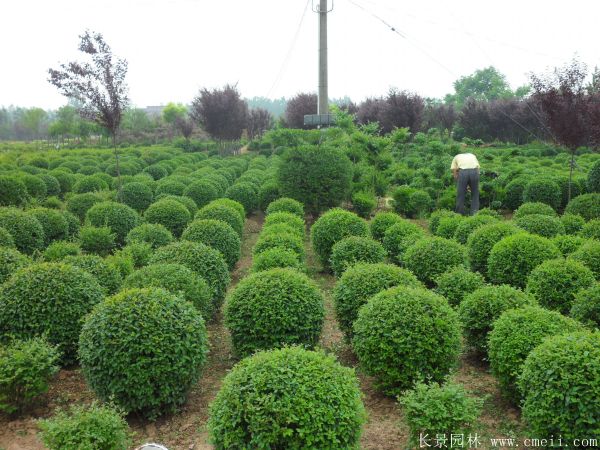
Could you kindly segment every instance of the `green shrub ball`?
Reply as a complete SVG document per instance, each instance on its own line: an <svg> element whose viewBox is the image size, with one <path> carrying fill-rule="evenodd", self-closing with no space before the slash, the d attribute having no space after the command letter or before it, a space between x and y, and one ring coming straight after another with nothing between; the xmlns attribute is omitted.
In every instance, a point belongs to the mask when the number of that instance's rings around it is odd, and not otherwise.
<svg viewBox="0 0 600 450"><path fill-rule="evenodd" d="M507 285L482 287L467 295L458 307L458 312L463 328L463 332L466 343L470 348L483 355L487 355L487 338L494 322L505 310L527 306L537 306L537 301L532 295Z"/></svg>
<svg viewBox="0 0 600 450"><path fill-rule="evenodd" d="M68 224L63 214L59 211L46 208L36 208L26 211L31 215L37 219L42 226L44 233L44 245L47 246L52 242L58 240L63 240L67 238L69 234Z"/></svg>
<svg viewBox="0 0 600 450"><path fill-rule="evenodd" d="M184 191L184 195L192 199L196 204L198 208L201 208L210 202L216 199L218 195L217 191L213 185L209 182L200 180L193 183L188 186Z"/></svg>
<svg viewBox="0 0 600 450"><path fill-rule="evenodd" d="M253 258L252 272L259 272L275 268L288 268L302 270L303 266L297 253L291 250L286 249L284 248L277 247L265 250L264 250Z"/></svg>
<svg viewBox="0 0 600 450"><path fill-rule="evenodd" d="M332 269L336 277L340 277L347 268L359 262L370 263L381 263L385 260L386 253L381 243L370 238L357 236L350 236L339 241L332 247L331 264Z"/></svg>
<svg viewBox="0 0 600 450"><path fill-rule="evenodd" d="M74 363L82 319L104 296L104 291L94 277L82 269L64 263L39 263L18 270L0 289L0 327L4 332L4 336L11 335L15 338L24 339L44 335L50 344L58 345L63 356L62 360L65 365Z"/></svg>
<svg viewBox="0 0 600 450"><path fill-rule="evenodd" d="M456 212L443 209L434 211L429 218L429 222L428 226L430 231L433 235L438 235L437 232L440 222L443 218L450 217L461 217Z"/></svg>
<svg viewBox="0 0 600 450"><path fill-rule="evenodd" d="M481 227L490 224L498 222L498 219L494 217L486 215L477 215L475 216L467 217L459 223L454 233L454 239L463 245L466 244L471 234Z"/></svg>
<svg viewBox="0 0 600 450"><path fill-rule="evenodd" d="M125 184L122 188L122 202L140 213L142 213L152 203L153 197L153 193L151 189L148 185L141 182L133 182Z"/></svg>
<svg viewBox="0 0 600 450"><path fill-rule="evenodd" d="M404 222L404 219L399 215L392 212L379 212L373 217L369 223L371 234L374 239L382 243L384 239L385 234L388 229L395 224Z"/></svg>
<svg viewBox="0 0 600 450"><path fill-rule="evenodd" d="M586 222L582 216L575 214L563 214L560 218L560 220L563 225L566 234L571 235L575 235L580 233L584 226Z"/></svg>
<svg viewBox="0 0 600 450"><path fill-rule="evenodd" d="M45 262L50 262L63 260L62 259L67 256L75 256L81 254L81 249L79 245L74 242L60 241L56 241L48 246L44 251L42 257Z"/></svg>
<svg viewBox="0 0 600 450"><path fill-rule="evenodd" d="M169 244L174 241L173 235L165 226L160 224L146 223L136 227L129 232L126 238L126 243L131 244L135 242L144 242L150 244L155 249Z"/></svg>
<svg viewBox="0 0 600 450"><path fill-rule="evenodd" d="M578 261L560 258L553 260L545 261L533 270L529 276L527 283L527 291L536 297L540 305L548 309L555 310L567 315L571 308L575 295L579 290L591 287L595 282L594 273Z"/></svg>
<svg viewBox="0 0 600 450"><path fill-rule="evenodd" d="M81 249L85 252L102 256L108 255L116 245L115 240L116 236L109 227L103 227L83 226L79 232L79 242Z"/></svg>
<svg viewBox="0 0 600 450"><path fill-rule="evenodd" d="M546 340L533 350L524 362L518 385L523 398L522 414L529 427L530 432L537 436L560 436L564 441L569 442L574 439L587 439L600 436L600 409L598 405L600 386L600 333L581 332L552 337Z"/></svg>
<svg viewBox="0 0 600 450"><path fill-rule="evenodd" d="M225 197L241 203L248 214L258 209L258 192L254 185L247 182L238 182L227 189L225 193Z"/></svg>
<svg viewBox="0 0 600 450"><path fill-rule="evenodd" d="M241 238L242 237L245 217L244 215L240 215L240 211L232 206L231 205L212 202L212 203L200 209L195 216L195 219L209 219L220 220L229 224Z"/></svg>
<svg viewBox="0 0 600 450"><path fill-rule="evenodd" d="M82 221L84 220L87 212L91 207L98 203L102 202L102 199L97 195L93 193L84 193L82 194L76 194L69 197L66 203L67 210L72 213Z"/></svg>
<svg viewBox="0 0 600 450"><path fill-rule="evenodd" d="M565 208L565 214L577 214L581 216L586 220L600 219L600 193L589 193L580 195L572 199Z"/></svg>
<svg viewBox="0 0 600 450"><path fill-rule="evenodd" d="M584 238L579 236L567 235L558 235L551 239L552 243L559 249L563 256L567 257L576 251L584 244L588 241Z"/></svg>
<svg viewBox="0 0 600 450"><path fill-rule="evenodd" d="M549 205L554 209L556 209L560 206L562 198L560 187L557 183L550 179L542 178L535 178L526 183L523 193L523 198L524 202L540 202Z"/></svg>
<svg viewBox="0 0 600 450"><path fill-rule="evenodd" d="M335 208L323 214L313 225L311 229L311 238L313 248L324 268L329 268L330 259L333 245L344 238L350 236L358 236L369 237L370 233L368 225L366 221L355 214L341 209Z"/></svg>
<svg viewBox="0 0 600 450"><path fill-rule="evenodd" d="M297 344L313 348L319 340L324 320L323 297L316 284L305 275L291 269L272 269L248 276L239 283L228 299L225 312L225 323L231 334L234 350L238 356L245 357L256 351Z"/></svg>
<svg viewBox="0 0 600 450"><path fill-rule="evenodd" d="M29 196L26 185L22 181L15 177L1 175L0 178L0 206L20 206L25 204L28 200Z"/></svg>
<svg viewBox="0 0 600 450"><path fill-rule="evenodd" d="M135 210L124 204L109 201L96 204L89 209L86 214L86 220L91 226L100 227L108 226L115 234L117 244L123 244L128 233L139 224L140 217Z"/></svg>
<svg viewBox="0 0 600 450"><path fill-rule="evenodd" d="M29 255L33 254L36 250L41 250L44 248L45 236L43 227L35 217L19 209L11 207L0 207L0 226L9 232L13 238L16 248L21 252Z"/></svg>
<svg viewBox="0 0 600 450"><path fill-rule="evenodd" d="M0 247L15 248L15 243L14 239L10 233L4 228L0 227Z"/></svg>
<svg viewBox="0 0 600 450"><path fill-rule="evenodd" d="M584 243L575 251L569 256L569 258L580 262L592 271L599 282L600 280L600 241L593 240L589 240Z"/></svg>
<svg viewBox="0 0 600 450"><path fill-rule="evenodd" d="M263 226L263 229L266 229L276 225L286 225L292 228L299 236L303 238L305 234L305 223L303 219L291 213L281 211L283 212L274 212L266 216Z"/></svg>
<svg viewBox="0 0 600 450"><path fill-rule="evenodd" d="M597 283L587 289L582 290L575 294L575 298L572 305L569 315L583 324L590 329L600 329L600 284Z"/></svg>
<svg viewBox="0 0 600 450"><path fill-rule="evenodd" d="M246 216L246 212L242 204L234 200L227 198L219 198L212 201L207 205L208 208L218 206L227 206L237 211L239 215L243 222Z"/></svg>
<svg viewBox="0 0 600 450"><path fill-rule="evenodd" d="M487 262L490 252L494 245L505 237L518 233L520 229L511 223L507 222L498 222L482 226L476 229L469 237L467 241L467 252L469 264L472 270L479 272L486 277L487 274Z"/></svg>
<svg viewBox="0 0 600 450"><path fill-rule="evenodd" d="M176 237L180 237L183 231L191 219L191 215L189 211L184 205L177 201L168 199L163 199L150 205L143 215L148 223L160 224L164 226Z"/></svg>
<svg viewBox="0 0 600 450"><path fill-rule="evenodd" d="M441 237L448 239L453 239L455 234L458 226L467 218L461 215L448 215L440 219L436 231L435 235Z"/></svg>
<svg viewBox="0 0 600 450"><path fill-rule="evenodd" d="M336 315L340 328L350 342L353 334L352 330L353 324L357 317L359 309L372 297L380 292L392 287L399 286L424 287L412 273L405 269L389 264L382 264L358 263L344 272L334 287L333 294Z"/></svg>
<svg viewBox="0 0 600 450"><path fill-rule="evenodd" d="M278 212L286 212L297 216L302 219L304 218L304 208L303 204L296 200L287 197L283 197L270 202L266 210L267 216Z"/></svg>
<svg viewBox="0 0 600 450"><path fill-rule="evenodd" d="M320 352L309 351L296 347L260 352L238 363L226 377L220 390L210 409L208 427L214 447L219 450L235 448L280 448L351 449L358 448L361 429L366 417L357 378L353 370L342 366L333 357Z"/></svg>
<svg viewBox="0 0 600 450"><path fill-rule="evenodd" d="M102 400L114 402L127 412L136 412L151 418L174 411L185 402L189 390L199 378L201 369L206 361L208 342L204 321L201 315L192 304L160 288L125 290L97 305L86 319L82 329L79 344L79 355L83 373L89 385Z"/></svg>
<svg viewBox="0 0 600 450"><path fill-rule="evenodd" d="M197 219L190 223L183 233L181 239L205 244L221 252L227 263L230 270L232 270L239 259L241 254L241 242L239 236L230 225L220 220L206 219Z"/></svg>
<svg viewBox="0 0 600 450"><path fill-rule="evenodd" d="M429 237L418 240L406 250L403 260L405 267L416 275L419 280L429 286L433 286L435 279L452 267L465 265L466 257L465 247L454 241L438 237Z"/></svg>
<svg viewBox="0 0 600 450"><path fill-rule="evenodd" d="M600 219L593 219L586 223L581 230L581 234L584 238L593 239L600 241Z"/></svg>
<svg viewBox="0 0 600 450"><path fill-rule="evenodd" d="M68 256L63 259L64 263L69 264L84 270L92 275L106 292L106 294L115 294L120 288L122 283L122 279L121 275L117 269L108 263L101 257L94 255L79 255L75 256Z"/></svg>
<svg viewBox="0 0 600 450"><path fill-rule="evenodd" d="M549 239L539 236L527 233L518 233L518 234L507 236L495 244L490 253L488 260L488 275L490 280L496 284L508 284L520 288L525 288L528 277L532 270L544 261L557 258L561 256L560 251Z"/></svg>
<svg viewBox="0 0 600 450"><path fill-rule="evenodd" d="M0 246L0 285L10 278L12 275L20 269L31 264L30 258L13 248L11 248Z"/></svg>
<svg viewBox="0 0 600 450"><path fill-rule="evenodd" d="M551 238L560 234L565 234L565 229L561 221L557 217L540 214L531 214L518 218L515 222L518 227L530 233L542 236L547 238Z"/></svg>
<svg viewBox="0 0 600 450"><path fill-rule="evenodd" d="M556 211L552 207L547 204L539 202L528 202L522 204L515 212L513 218L518 219L525 216L533 214L538 214L550 216L555 217L557 216Z"/></svg>
<svg viewBox="0 0 600 450"><path fill-rule="evenodd" d="M450 371L457 366L461 345L460 339L461 329L457 313L452 309L444 298L426 289L401 286L392 288L375 295L360 309L353 328L353 348L364 371L377 379L376 385L389 395L398 395L403 391L412 387L415 382L422 379L438 382L443 381Z"/></svg>
<svg viewBox="0 0 600 450"><path fill-rule="evenodd" d="M300 261L304 261L305 253L303 239L296 234L289 232L280 232L276 233L261 233L253 248L253 257L255 257L266 250L274 248L280 248L290 250L297 254Z"/></svg>
<svg viewBox="0 0 600 450"><path fill-rule="evenodd" d="M459 266L450 269L439 276L435 281L436 285L435 292L446 298L451 306L458 306L462 301L465 296L484 286L485 282L483 276L476 272L472 272L463 266Z"/></svg>
<svg viewBox="0 0 600 450"><path fill-rule="evenodd" d="M404 255L407 249L417 240L425 237L425 232L419 225L404 219L403 220L393 225L386 230L384 235L383 242L384 247L388 255L392 261L399 264L403 263Z"/></svg>
<svg viewBox="0 0 600 450"><path fill-rule="evenodd" d="M583 327L580 323L555 311L550 311L540 307L526 306L522 308L506 310L493 324L493 328L488 335L488 349L491 371L498 380L502 391L505 396L516 403L521 399L516 386L518 376L522 372L523 364L530 352L548 337L571 332L583 331Z"/></svg>

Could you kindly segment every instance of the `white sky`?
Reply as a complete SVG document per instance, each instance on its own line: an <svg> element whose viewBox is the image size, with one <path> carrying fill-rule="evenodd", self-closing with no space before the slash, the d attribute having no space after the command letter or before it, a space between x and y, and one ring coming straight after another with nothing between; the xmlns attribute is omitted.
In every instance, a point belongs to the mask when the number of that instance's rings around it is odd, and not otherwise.
<svg viewBox="0 0 600 450"><path fill-rule="evenodd" d="M128 81L132 103L138 106L164 104L170 101L189 103L200 88L236 83L243 96L290 97L300 92L317 90L317 15L311 11L310 3L295 45L291 46L307 0L13 0L0 0L0 104L55 108L67 102L47 80L47 69L77 57L78 36L87 28L102 33L116 55L129 61ZM513 88L526 83L529 71L539 72L568 62L575 54L591 68L600 66L599 33L600 1L595 0L364 0L335 0L335 8L329 16L329 97L349 96L356 101L385 94L390 87L409 90L428 97L442 97L453 90L452 81L477 69L493 65L506 75ZM394 26L405 38L391 31L372 13ZM282 64L292 46L286 65Z"/></svg>

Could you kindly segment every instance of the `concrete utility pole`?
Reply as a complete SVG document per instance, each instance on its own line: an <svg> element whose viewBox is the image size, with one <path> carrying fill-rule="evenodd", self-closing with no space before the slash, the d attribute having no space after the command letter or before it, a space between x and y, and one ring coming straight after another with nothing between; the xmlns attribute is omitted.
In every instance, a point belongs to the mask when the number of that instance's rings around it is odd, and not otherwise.
<svg viewBox="0 0 600 450"><path fill-rule="evenodd" d="M320 115L329 113L328 102L328 60L327 37L327 26L328 0L320 0L320 3L318 11L319 17L319 76L318 99L318 109L317 113Z"/></svg>

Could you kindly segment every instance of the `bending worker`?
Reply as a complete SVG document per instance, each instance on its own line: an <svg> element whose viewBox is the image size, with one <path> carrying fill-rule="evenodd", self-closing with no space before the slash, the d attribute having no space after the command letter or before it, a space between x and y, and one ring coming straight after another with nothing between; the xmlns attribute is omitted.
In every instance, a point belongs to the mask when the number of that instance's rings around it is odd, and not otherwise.
<svg viewBox="0 0 600 450"><path fill-rule="evenodd" d="M462 153L455 156L451 164L451 168L454 178L457 182L456 212L466 216L465 205L465 199L467 190L471 190L471 214L475 214L479 209L479 179L480 165L475 155L471 153Z"/></svg>

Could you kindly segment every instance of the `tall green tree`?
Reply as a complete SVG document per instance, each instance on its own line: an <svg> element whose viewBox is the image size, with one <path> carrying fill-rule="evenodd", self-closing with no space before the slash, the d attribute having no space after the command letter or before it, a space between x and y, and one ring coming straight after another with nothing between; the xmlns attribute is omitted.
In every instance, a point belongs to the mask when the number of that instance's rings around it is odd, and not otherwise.
<svg viewBox="0 0 600 450"><path fill-rule="evenodd" d="M459 78L454 83L455 94L449 94L445 97L446 103L453 103L460 107L470 98L481 101L485 101L510 98L515 96L506 80L505 76L498 71L495 67L491 66L483 69L477 70L473 74Z"/></svg>

